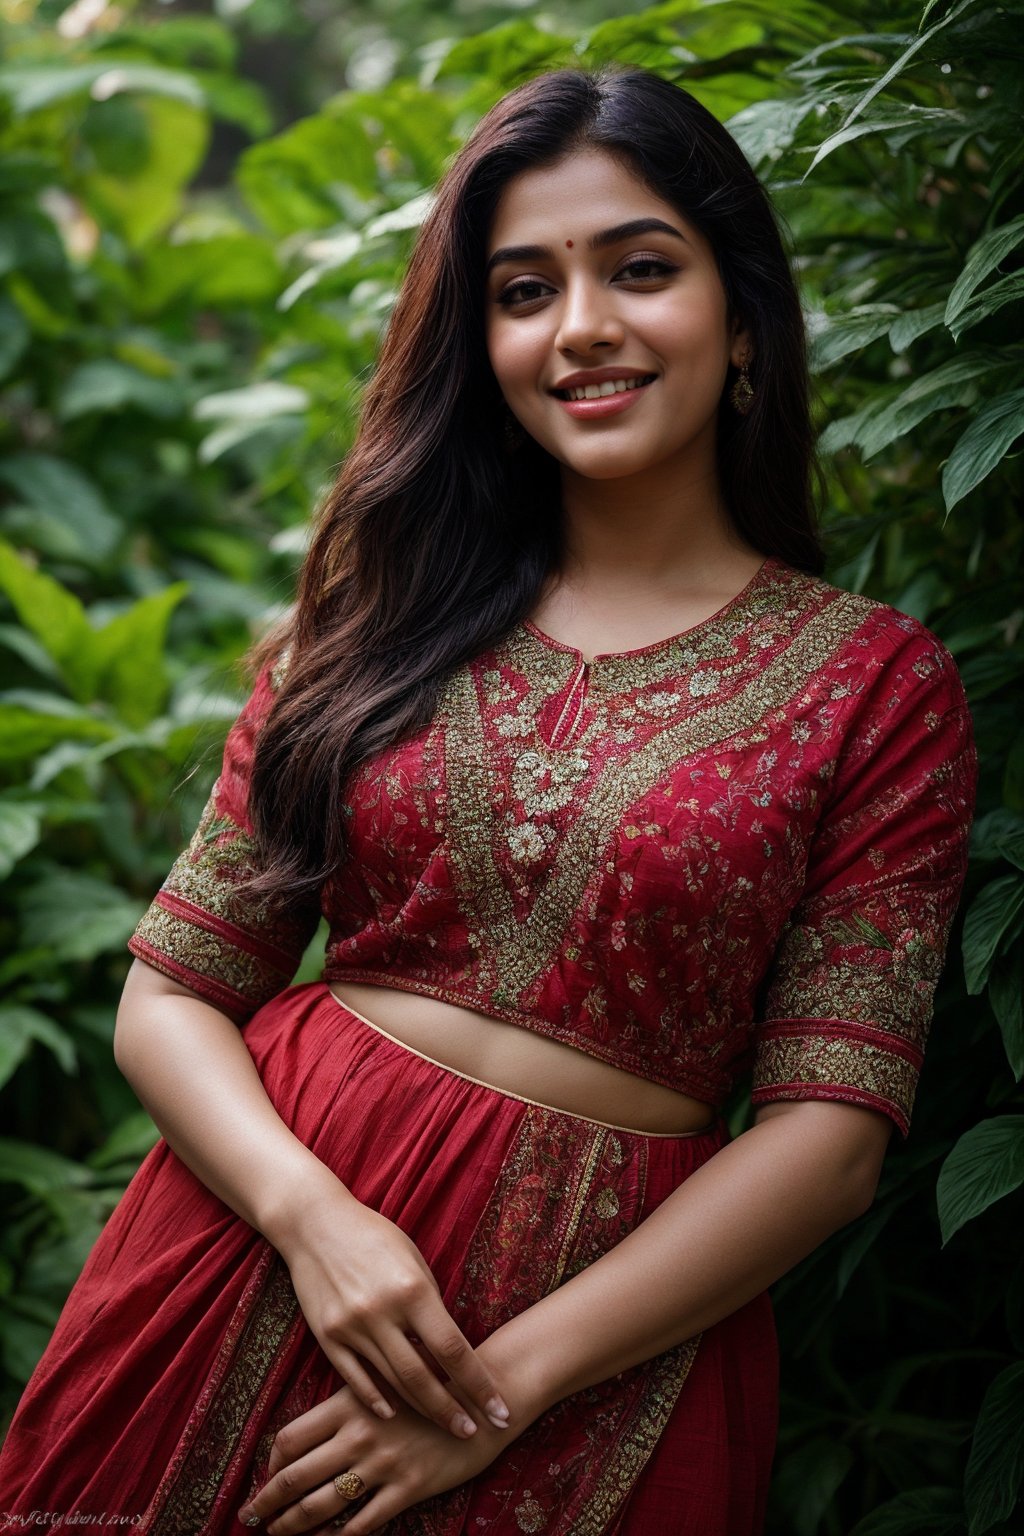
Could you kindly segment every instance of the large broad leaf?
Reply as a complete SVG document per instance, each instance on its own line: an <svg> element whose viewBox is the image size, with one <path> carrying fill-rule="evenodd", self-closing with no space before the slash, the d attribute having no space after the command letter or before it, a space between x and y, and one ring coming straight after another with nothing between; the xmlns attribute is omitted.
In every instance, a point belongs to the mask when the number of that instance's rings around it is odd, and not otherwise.
<svg viewBox="0 0 1024 1536"><path fill-rule="evenodd" d="M154 378L113 358L91 359L73 370L61 386L56 403L57 414L64 422L91 413L116 412L126 408L134 409L159 418L169 418L184 411L185 397L180 385L164 378Z"/></svg>
<svg viewBox="0 0 1024 1536"><path fill-rule="evenodd" d="M961 1136L943 1163L937 1183L937 1199L943 1246L967 1222L1024 1183L1024 1115L1006 1115L984 1121Z"/></svg>
<svg viewBox="0 0 1024 1536"><path fill-rule="evenodd" d="M992 968L988 984L988 997L999 1024L1007 1059L1017 1081L1024 1077L1024 946L1017 944L1009 954L997 958Z"/></svg>
<svg viewBox="0 0 1024 1536"><path fill-rule="evenodd" d="M953 323L966 307L980 285L1008 254L1024 241L1024 213L1008 223L990 230L971 247L960 275L949 294L944 315L945 323L952 328Z"/></svg>
<svg viewBox="0 0 1024 1536"><path fill-rule="evenodd" d="M979 1412L964 1481L965 1502L969 1519L969 1536L981 1536L994 1525L1008 1518L1015 1508L1024 1478L1024 1362L1016 1362L1001 1372L988 1389Z"/></svg>
<svg viewBox="0 0 1024 1536"><path fill-rule="evenodd" d="M208 116L194 104L151 96L139 96L124 106L139 120L142 150L131 166L118 165L92 175L87 184L90 203L98 210L105 224L113 224L132 247L141 247L168 226L179 211L183 189L203 161L211 134Z"/></svg>
<svg viewBox="0 0 1024 1536"><path fill-rule="evenodd" d="M345 204L337 189L347 187L364 199L372 199L378 190L378 170L370 137L361 122L337 113L305 118L272 139L256 145L242 154L237 175L238 183L249 204L274 234L293 236L298 229L325 229L336 224Z"/></svg>
<svg viewBox="0 0 1024 1536"><path fill-rule="evenodd" d="M1004 858L1024 871L1024 814L1004 807L998 808L978 817L973 826L970 839L971 857L980 860L993 860Z"/></svg>
<svg viewBox="0 0 1024 1536"><path fill-rule="evenodd" d="M1010 939L1021 930L1024 908L1024 881L1019 874L1009 874L989 883L978 892L971 904L965 918L962 943L966 986L969 993L978 994L983 990L995 957Z"/></svg>
<svg viewBox="0 0 1024 1536"><path fill-rule="evenodd" d="M129 896L112 884L72 869L55 870L35 882L21 898L22 942L26 947L47 946L59 960L92 960L101 954L121 951L145 910L145 904Z"/></svg>
<svg viewBox="0 0 1024 1536"><path fill-rule="evenodd" d="M71 1074L77 1070L77 1058L74 1043L69 1035L51 1019L40 1011L26 1005L13 1004L0 1007L0 1085L7 1082L30 1051L35 1041L49 1048L65 1072Z"/></svg>
<svg viewBox="0 0 1024 1536"><path fill-rule="evenodd" d="M92 1182L94 1176L92 1170L45 1148L3 1137L0 1141L0 1183L13 1183L39 1195L72 1187L86 1186Z"/></svg>
<svg viewBox="0 0 1024 1536"><path fill-rule="evenodd" d="M82 605L74 595L48 575L24 562L9 545L0 540L0 589L6 593L23 625L35 635L58 666L70 692L82 702L88 702L92 695L93 668L92 657L93 633Z"/></svg>
<svg viewBox="0 0 1024 1536"><path fill-rule="evenodd" d="M132 726L143 726L160 714L167 696L168 684L164 662L166 631L171 614L188 590L187 583L178 582L141 600L96 633L94 643L98 692L113 704L122 718Z"/></svg>
<svg viewBox="0 0 1024 1536"><path fill-rule="evenodd" d="M37 806L0 801L0 880L5 879L17 862L33 849L39 842L41 834L41 817Z"/></svg>
<svg viewBox="0 0 1024 1536"><path fill-rule="evenodd" d="M121 1121L103 1144L88 1156L89 1165L97 1169L106 1169L124 1160L139 1161L150 1151L160 1138L160 1132L146 1111L137 1111Z"/></svg>
<svg viewBox="0 0 1024 1536"><path fill-rule="evenodd" d="M16 115L26 115L72 97L88 94L98 101L126 92L151 92L199 107L204 105L203 93L191 74L173 72L136 61L102 60L81 65L13 65L0 71L0 93L7 95Z"/></svg>
<svg viewBox="0 0 1024 1536"><path fill-rule="evenodd" d="M982 411L958 441L943 470L942 486L946 509L950 510L985 478L999 464L1018 436L1024 433L1024 388L1005 393Z"/></svg>
<svg viewBox="0 0 1024 1536"><path fill-rule="evenodd" d="M964 1529L963 1511L957 1495L947 1488L931 1487L904 1492L877 1508L854 1527L849 1536L962 1536Z"/></svg>
<svg viewBox="0 0 1024 1536"><path fill-rule="evenodd" d="M112 740L117 734L115 728L105 721L84 714L70 718L62 715L45 715L21 706L0 702L0 762L26 762L67 739L99 741Z"/></svg>
<svg viewBox="0 0 1024 1536"><path fill-rule="evenodd" d="M57 520L66 538L68 554L91 566L113 553L121 535L121 525L109 510L97 486L77 466L50 454L23 452L13 454L0 461L0 480L18 494L26 505L42 517Z"/></svg>

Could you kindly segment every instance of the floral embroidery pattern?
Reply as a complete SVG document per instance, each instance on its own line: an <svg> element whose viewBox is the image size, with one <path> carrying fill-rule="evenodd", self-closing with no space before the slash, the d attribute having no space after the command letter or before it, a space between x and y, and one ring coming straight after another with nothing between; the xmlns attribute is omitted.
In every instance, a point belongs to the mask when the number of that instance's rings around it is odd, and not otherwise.
<svg viewBox="0 0 1024 1536"><path fill-rule="evenodd" d="M737 600L689 632L631 652L584 657L525 622L445 680L431 725L361 764L346 790L348 858L321 894L330 929L324 980L367 981L424 994L530 1029L718 1108L743 1070L755 1065L754 1098L834 1097L879 1108L905 1132L952 918L963 882L976 767L969 713L952 658L918 621L770 559ZM182 855L132 941L133 950L240 1018L287 983L316 924L315 912L248 912L233 890L246 859L244 789L247 742L271 689L262 687L229 738L230 766L193 845ZM824 1039L847 1043L823 1053Z"/></svg>

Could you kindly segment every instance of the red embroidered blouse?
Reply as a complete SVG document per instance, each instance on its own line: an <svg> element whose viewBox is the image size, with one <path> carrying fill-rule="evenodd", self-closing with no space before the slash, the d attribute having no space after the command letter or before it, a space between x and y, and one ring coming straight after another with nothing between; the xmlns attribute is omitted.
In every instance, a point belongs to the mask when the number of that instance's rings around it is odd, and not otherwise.
<svg viewBox="0 0 1024 1536"><path fill-rule="evenodd" d="M199 993L240 1023L289 984L323 913L329 926L324 981L352 979L420 992L537 1031L636 1074L718 1106L751 1064L754 1104L790 1099L836 1099L884 1112L906 1135L938 978L963 879L977 771L970 716L952 657L922 624L881 603L837 589L772 557L726 607L689 631L628 652L585 658L526 621L447 680L430 727L361 764L345 786L350 856L309 906L256 910L234 890L252 855L246 792L255 736L284 671L264 672L228 737L222 769L198 828L128 943L132 953Z"/></svg>

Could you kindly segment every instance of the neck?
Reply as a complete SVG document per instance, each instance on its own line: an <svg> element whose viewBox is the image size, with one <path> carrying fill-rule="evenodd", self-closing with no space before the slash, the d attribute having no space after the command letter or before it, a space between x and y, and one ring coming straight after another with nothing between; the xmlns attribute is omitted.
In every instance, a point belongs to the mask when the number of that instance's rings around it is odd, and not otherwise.
<svg viewBox="0 0 1024 1536"><path fill-rule="evenodd" d="M739 565L756 563L757 552L741 538L731 523L713 467L681 476L678 465L655 466L638 474L606 480L589 479L563 467L562 498L566 557L561 579L589 591L625 594L631 590L648 599L656 593L695 590L724 578Z"/></svg>

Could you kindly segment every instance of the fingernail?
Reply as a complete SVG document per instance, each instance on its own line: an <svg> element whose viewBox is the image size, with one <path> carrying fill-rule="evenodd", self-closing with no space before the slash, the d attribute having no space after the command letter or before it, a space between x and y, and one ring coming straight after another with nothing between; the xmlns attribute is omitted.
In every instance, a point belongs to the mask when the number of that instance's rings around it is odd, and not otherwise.
<svg viewBox="0 0 1024 1536"><path fill-rule="evenodd" d="M261 1522L259 1516L250 1516L249 1511L249 1507L245 1505L238 1513L238 1518L244 1525L253 1527L258 1526Z"/></svg>
<svg viewBox="0 0 1024 1536"><path fill-rule="evenodd" d="M382 1400L374 1402L374 1410L377 1415L383 1418L389 1419L394 1416L395 1410L386 1402Z"/></svg>
<svg viewBox="0 0 1024 1536"><path fill-rule="evenodd" d="M473 1420L464 1414L456 1414L452 1421L454 1428L462 1435L468 1436L476 1433L477 1427Z"/></svg>
<svg viewBox="0 0 1024 1536"><path fill-rule="evenodd" d="M507 1427L510 1416L509 1409L499 1397L494 1397L486 1404L486 1412L489 1419L495 1427L502 1428Z"/></svg>

